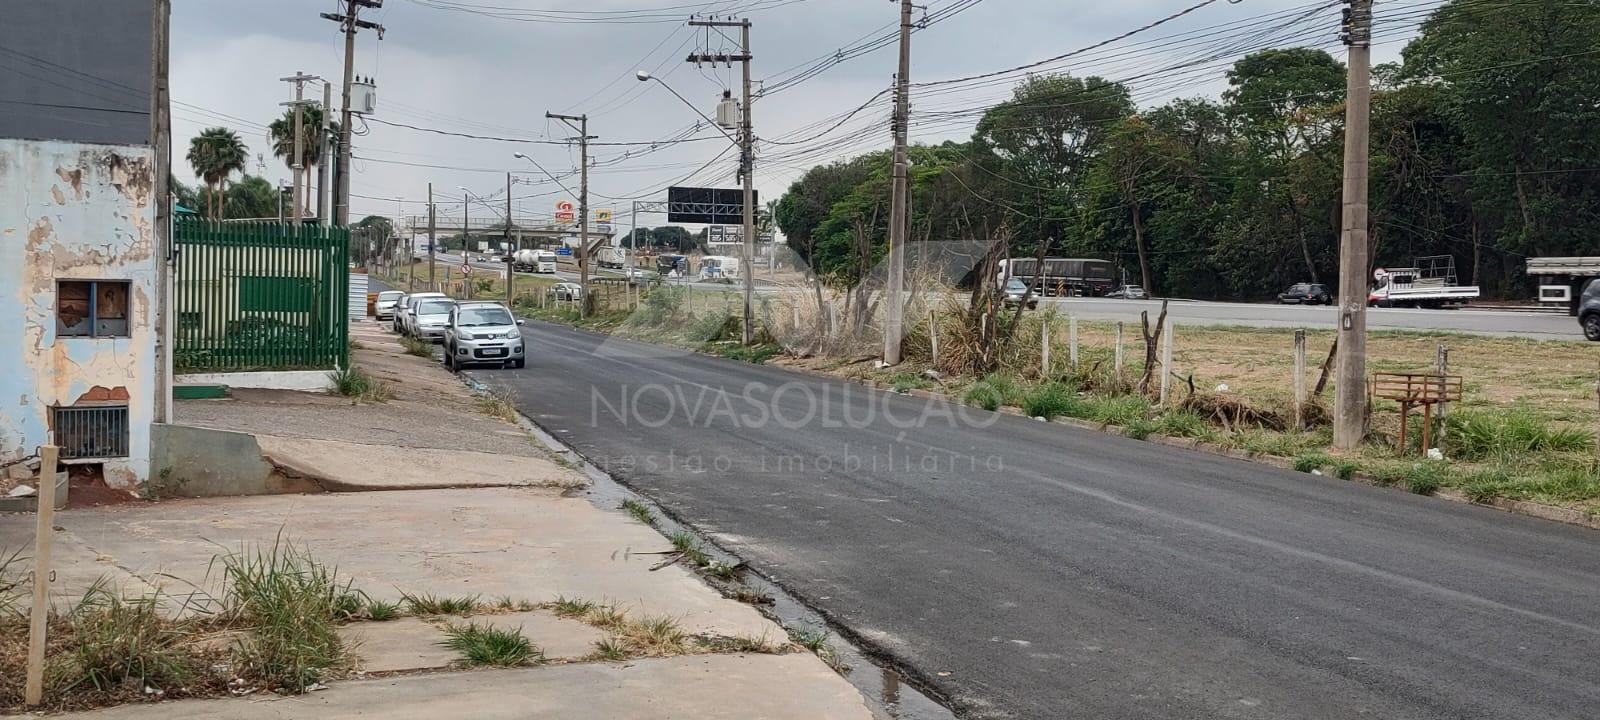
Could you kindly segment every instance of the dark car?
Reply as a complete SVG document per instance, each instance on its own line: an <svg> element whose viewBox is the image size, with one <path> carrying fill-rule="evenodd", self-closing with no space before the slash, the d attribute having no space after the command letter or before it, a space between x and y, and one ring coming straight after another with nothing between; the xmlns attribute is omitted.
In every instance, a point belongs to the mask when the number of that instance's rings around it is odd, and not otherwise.
<svg viewBox="0 0 1600 720"><path fill-rule="evenodd" d="M1580 295L1579 308L1579 320L1586 339L1590 341L1600 341L1600 280L1590 280Z"/></svg>
<svg viewBox="0 0 1600 720"><path fill-rule="evenodd" d="M1314 305L1321 304L1325 305L1332 304L1332 296L1323 285L1312 283L1298 283L1287 289L1284 293L1279 293L1278 298L1280 303Z"/></svg>

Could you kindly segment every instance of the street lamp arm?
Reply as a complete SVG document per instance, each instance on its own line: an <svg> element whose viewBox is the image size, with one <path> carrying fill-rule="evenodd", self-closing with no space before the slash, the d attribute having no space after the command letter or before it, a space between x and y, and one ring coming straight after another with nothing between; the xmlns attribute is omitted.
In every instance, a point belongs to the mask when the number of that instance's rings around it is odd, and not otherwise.
<svg viewBox="0 0 1600 720"><path fill-rule="evenodd" d="M704 113L697 107L664 81L644 71L640 71L636 75L641 82L653 80L660 84L703 119L722 134L737 147L740 146L740 142L729 133L719 124Z"/></svg>

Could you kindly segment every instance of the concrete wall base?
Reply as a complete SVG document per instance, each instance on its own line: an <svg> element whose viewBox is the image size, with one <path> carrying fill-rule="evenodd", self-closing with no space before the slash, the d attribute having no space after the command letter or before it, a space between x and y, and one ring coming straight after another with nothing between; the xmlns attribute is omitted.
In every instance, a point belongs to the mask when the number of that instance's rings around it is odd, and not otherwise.
<svg viewBox="0 0 1600 720"><path fill-rule="evenodd" d="M288 476L264 458L256 438L246 433L168 424L151 425L152 463L147 495L151 497L209 497L321 492L322 487L310 479Z"/></svg>
<svg viewBox="0 0 1600 720"><path fill-rule="evenodd" d="M327 389L330 385L329 374L332 370L307 370L303 371L268 371L225 373L197 373L176 375L175 384L186 385L221 385L233 388L249 388L306 391L319 391Z"/></svg>

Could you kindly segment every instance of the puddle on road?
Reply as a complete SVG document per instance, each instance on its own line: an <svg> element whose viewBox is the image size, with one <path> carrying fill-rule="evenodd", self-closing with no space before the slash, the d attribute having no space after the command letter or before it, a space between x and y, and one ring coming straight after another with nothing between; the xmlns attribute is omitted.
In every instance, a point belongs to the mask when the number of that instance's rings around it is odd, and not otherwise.
<svg viewBox="0 0 1600 720"><path fill-rule="evenodd" d="M874 659L831 625L821 615L747 565L742 575L743 584L771 596L773 603L752 606L788 630L829 632L828 641L845 670L840 674L862 693L876 720L956 720L954 713L917 688L908 677L891 667ZM585 496L597 506L607 510L616 510L624 499L632 499L648 506L656 514L658 530L668 536L680 530L688 531L701 540L705 550L717 560L732 564L739 563L742 559L726 552L692 527L673 520L653 501L629 489L589 462L559 439L522 417L519 423L555 453L573 463L589 477L592 485ZM702 575L701 579L715 586L716 582Z"/></svg>

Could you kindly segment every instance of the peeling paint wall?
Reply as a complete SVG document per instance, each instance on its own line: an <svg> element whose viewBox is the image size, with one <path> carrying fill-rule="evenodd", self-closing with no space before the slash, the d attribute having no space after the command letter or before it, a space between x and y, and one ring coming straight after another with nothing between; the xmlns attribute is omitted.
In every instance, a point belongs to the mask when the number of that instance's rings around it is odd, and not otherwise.
<svg viewBox="0 0 1600 720"><path fill-rule="evenodd" d="M135 489L148 479L151 423L155 398L158 259L156 251L154 188L156 160L151 147L96 145L68 142L0 139L0 464L33 454L38 446L50 442L50 409L55 406L126 401L129 409L129 458L105 461L105 481L113 486ZM57 337L56 300L58 280L128 280L128 338Z"/></svg>

